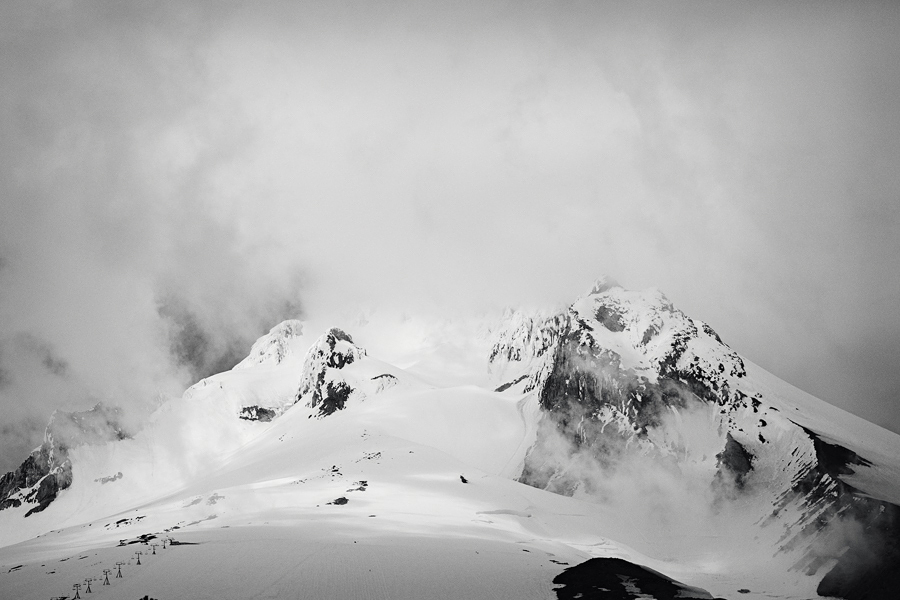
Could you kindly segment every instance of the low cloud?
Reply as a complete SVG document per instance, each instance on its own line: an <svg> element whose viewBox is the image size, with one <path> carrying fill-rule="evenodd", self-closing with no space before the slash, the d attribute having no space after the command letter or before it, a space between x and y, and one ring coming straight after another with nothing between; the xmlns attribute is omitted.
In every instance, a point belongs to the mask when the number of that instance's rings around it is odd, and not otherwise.
<svg viewBox="0 0 900 600"><path fill-rule="evenodd" d="M896 13L878 8L762 11L728 6L647 15L637 8L533 4L507 9L475 2L458 11L401 2L359 6L289 2L120 4L51 2L6 2L0 10L0 196L0 339L26 334L48 343L72 390L54 395L4 362L4 377L23 383L0 390L0 409L17 418L46 418L55 407L84 408L97 399L142 408L241 356L241 349L283 317L326 315L355 306L387 305L451 314L485 307L570 301L605 271L631 287L658 286L684 311L710 322L732 346L791 381L800 375L828 400L853 401L829 390L858 391L859 401L888 406L900 381L887 372L888 391L844 371L836 348L851 347L871 330L900 331L891 300L897 296L896 182L890 169L899 153L896 117ZM50 389L60 376L44 369Z"/></svg>
<svg viewBox="0 0 900 600"><path fill-rule="evenodd" d="M270 308L242 316L235 315L236 321L222 320L218 311L189 306L185 300L174 296L167 296L159 300L158 312L167 332L170 353L176 364L187 369L191 380L195 381L229 369L246 357L253 342L274 324L286 319L302 317L303 313L297 303L285 302L280 306L255 308Z"/></svg>
<svg viewBox="0 0 900 600"><path fill-rule="evenodd" d="M4 461L9 463L10 468L15 468L41 443L47 422L35 417L20 417L13 420L4 419L0 426L0 436L4 440L1 455Z"/></svg>

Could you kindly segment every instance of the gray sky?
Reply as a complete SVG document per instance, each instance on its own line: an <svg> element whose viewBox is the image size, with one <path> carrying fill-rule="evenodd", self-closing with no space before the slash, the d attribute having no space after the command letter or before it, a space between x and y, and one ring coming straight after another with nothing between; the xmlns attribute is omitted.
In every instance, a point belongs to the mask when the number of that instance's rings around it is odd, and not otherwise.
<svg viewBox="0 0 900 600"><path fill-rule="evenodd" d="M604 272L631 288L659 287L685 312L708 322L734 349L809 393L900 432L900 167L900 10L895 3L717 3L490 2L428 3L176 2L3 2L0 8L0 446L0 471L15 466L36 443L53 408L86 408L98 399L146 410L159 392L170 393L245 352L258 334L285 316L319 316L356 304L462 310L571 301Z"/></svg>

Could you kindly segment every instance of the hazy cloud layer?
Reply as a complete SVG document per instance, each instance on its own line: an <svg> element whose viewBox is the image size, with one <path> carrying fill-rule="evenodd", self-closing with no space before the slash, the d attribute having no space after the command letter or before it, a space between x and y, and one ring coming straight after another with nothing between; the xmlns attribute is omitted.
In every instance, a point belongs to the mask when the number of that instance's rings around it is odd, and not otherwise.
<svg viewBox="0 0 900 600"><path fill-rule="evenodd" d="M11 2L0 8L0 394L5 423L43 421L54 407L85 407L98 398L140 408L242 355L256 336L283 317L325 313L350 304L401 304L450 310L571 300L604 271L631 287L659 286L683 311L707 321L737 350L803 389L898 431L899 354L900 142L898 9L892 4L775 3L754 5L565 3L210 3ZM21 459L12 455L13 437L2 433L0 470ZM18 348L26 338L47 352ZM48 355L59 372L40 366Z"/></svg>

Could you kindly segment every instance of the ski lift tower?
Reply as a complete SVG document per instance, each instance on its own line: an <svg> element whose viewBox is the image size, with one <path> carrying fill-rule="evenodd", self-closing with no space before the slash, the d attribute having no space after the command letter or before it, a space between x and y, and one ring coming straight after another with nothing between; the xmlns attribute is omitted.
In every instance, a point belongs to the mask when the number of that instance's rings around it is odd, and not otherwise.
<svg viewBox="0 0 900 600"><path fill-rule="evenodd" d="M72 586L75 591L74 599L79 599L81 598L79 592L81 585L80 583L77 583Z"/></svg>
<svg viewBox="0 0 900 600"><path fill-rule="evenodd" d="M115 578L123 578L122 572L121 571L121 567L126 563L122 562L116 562L118 569L117 576L116 574Z"/></svg>
<svg viewBox="0 0 900 600"><path fill-rule="evenodd" d="M140 561L140 557L143 553L140 551L136 551L135 554L137 558L137 565L141 565L142 564Z"/></svg>
<svg viewBox="0 0 900 600"><path fill-rule="evenodd" d="M111 569L103 569L104 579L104 581L102 585L110 585L109 578L109 574L111 571Z"/></svg>

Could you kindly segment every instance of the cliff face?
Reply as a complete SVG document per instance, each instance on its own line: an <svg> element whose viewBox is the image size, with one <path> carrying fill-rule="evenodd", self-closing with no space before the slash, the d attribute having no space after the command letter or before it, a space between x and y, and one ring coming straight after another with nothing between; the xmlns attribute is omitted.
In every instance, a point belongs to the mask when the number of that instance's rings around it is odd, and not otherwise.
<svg viewBox="0 0 900 600"><path fill-rule="evenodd" d="M121 417L119 409L99 404L87 411L73 412L54 411L46 429L44 442L30 454L16 470L6 473L0 480L0 510L31 504L35 505L24 516L44 510L57 496L59 492L69 487L72 481L72 469L68 450L79 445L103 443L130 437L121 424Z"/></svg>

